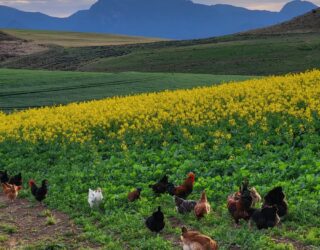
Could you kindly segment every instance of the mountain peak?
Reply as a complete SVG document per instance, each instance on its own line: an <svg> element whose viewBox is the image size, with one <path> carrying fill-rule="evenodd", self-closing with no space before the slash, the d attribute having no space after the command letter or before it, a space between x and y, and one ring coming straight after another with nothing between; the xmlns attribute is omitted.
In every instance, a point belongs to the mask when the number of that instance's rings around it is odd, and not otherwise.
<svg viewBox="0 0 320 250"><path fill-rule="evenodd" d="M317 6L311 2L307 1L298 0L294 0L290 2L289 2L282 8L280 12L283 14L287 15L291 18L292 17L301 15L306 13L314 9L319 7Z"/></svg>
<svg viewBox="0 0 320 250"><path fill-rule="evenodd" d="M310 2L298 0L287 3L280 12L261 11L251 10L230 5L216 5L210 6L198 3L197 4L190 0L98 0L87 10L83 10L76 13L67 18L53 18L35 13L24 12L0 6L0 27L5 28L22 28L52 30L63 30L83 32L108 33L141 36L166 38L175 39L192 39L225 35L265 27L286 21L316 8L316 6Z"/></svg>

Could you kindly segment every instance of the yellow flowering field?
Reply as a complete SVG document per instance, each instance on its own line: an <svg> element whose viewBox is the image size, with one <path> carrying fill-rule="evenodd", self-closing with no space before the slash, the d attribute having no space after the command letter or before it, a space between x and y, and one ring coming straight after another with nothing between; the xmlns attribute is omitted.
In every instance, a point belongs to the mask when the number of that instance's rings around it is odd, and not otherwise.
<svg viewBox="0 0 320 250"><path fill-rule="evenodd" d="M58 209L69 214L84 231L84 237L106 249L157 249L162 250L181 249L179 242L181 233L180 224L204 232L217 241L221 250L240 249L266 249L271 250L320 249L319 210L320 180L320 70L314 70L304 73L269 77L237 83L226 83L218 86L114 98L56 107L47 107L8 114L0 113L0 169L7 169L11 174L21 170L24 180L33 179L40 181L47 178L51 186L45 202L49 208ZM267 230L249 230L246 221L236 228L227 210L226 203L228 195L234 193L246 177L263 197L272 187L281 186L286 194L289 206L288 214L277 227ZM201 192L205 189L213 212L200 221L192 215L178 215L171 195L155 196L149 186L167 174L171 183L180 184L191 170L196 176L194 190L188 199L198 200ZM164 231L156 236L145 227L144 221L161 204L167 222ZM102 187L104 198L99 210L91 210L87 203L88 188ZM142 187L142 199L130 205L127 201L127 193L137 187ZM26 184L19 195L33 199Z"/></svg>
<svg viewBox="0 0 320 250"><path fill-rule="evenodd" d="M75 141L84 142L92 137L91 129L96 127L103 128L107 134L113 135L115 131L109 130L113 123L118 127L115 136L120 136L129 130L139 132L149 130L160 130L165 123L196 126L211 123L215 123L221 119L230 118L230 124L234 123L233 115L246 119L252 125L258 122L263 127L265 123L265 113L285 113L302 118L311 119L311 112L320 112L320 71L316 70L305 73L282 76L268 77L262 79L250 80L239 83L229 83L218 86L188 90L171 91L118 98L115 98L57 107L47 107L39 109L32 109L7 115L0 113L0 140L11 138L32 141L40 139L51 140L59 136Z"/></svg>

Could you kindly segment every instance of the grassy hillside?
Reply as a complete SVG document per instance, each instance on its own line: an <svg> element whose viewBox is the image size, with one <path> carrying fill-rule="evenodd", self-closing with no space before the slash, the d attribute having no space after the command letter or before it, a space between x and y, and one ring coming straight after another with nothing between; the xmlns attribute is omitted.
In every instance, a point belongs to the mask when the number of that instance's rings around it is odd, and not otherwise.
<svg viewBox="0 0 320 250"><path fill-rule="evenodd" d="M121 71L125 69L130 70L139 71L185 72L223 74L245 74L249 75L254 74L258 75L279 74L290 72L301 71L312 68L319 67L320 63L320 35L297 35L295 36L279 36L264 38L257 37L254 39L230 41L199 45L180 47L174 47L162 48L160 51L156 50L138 51L124 56L118 57L105 58L85 65L80 67L81 70L104 71Z"/></svg>
<svg viewBox="0 0 320 250"><path fill-rule="evenodd" d="M54 209L67 213L84 232L80 237L109 250L133 249L150 250L180 250L181 225L199 231L217 240L220 250L317 250L320 246L319 210L320 182L320 70L304 74L268 78L202 88L103 100L94 102L24 111L8 115L0 114L0 170L7 169L10 174L22 172L24 187L18 195L35 202L27 185L27 181L32 178L38 183L45 179L49 181L50 188L45 203L48 209ZM243 219L237 228L226 207L228 195L238 191L240 184L246 177L263 197L274 187L282 186L288 202L288 213L278 226L264 230L249 227ZM198 200L202 191L206 191L212 210L204 219L197 220L193 212L184 215L177 213L173 199L168 193L157 197L148 186L158 181L166 174L175 185L181 184L191 170L196 176L193 192L187 199ZM151 233L145 226L145 219L153 213L160 204L165 215L165 229L159 234ZM88 189L102 187L104 199L100 207L90 209L87 199ZM138 187L142 188L141 199L130 204L127 199L128 192ZM51 245L66 249L75 249L67 245L61 245L63 239L56 237L55 244L45 241L46 247L40 249L52 249ZM70 244L75 241L74 232L65 231L65 237L70 237ZM0 207L10 206L14 215L16 203L7 202ZM1 238L5 245L10 243L10 236ZM38 205L27 208L34 211ZM57 220L56 225L62 225L62 221ZM10 234L18 235L19 231Z"/></svg>
<svg viewBox="0 0 320 250"><path fill-rule="evenodd" d="M320 8L316 9L312 10L314 11L309 12L304 15L299 16L293 19L283 23L269 27L268 27L247 32L243 33L246 34L277 34L298 33L319 33L320 31Z"/></svg>
<svg viewBox="0 0 320 250"><path fill-rule="evenodd" d="M242 76L208 75L202 74L182 74L160 73L97 73L37 71L23 70L12 70L0 69L0 86L1 90L0 97L0 110L9 111L31 107L59 104L105 98L105 97L118 96L147 92L162 91L168 89L174 89L191 88L199 86L207 86L228 81L234 81L247 79L250 77Z"/></svg>
<svg viewBox="0 0 320 250"><path fill-rule="evenodd" d="M107 34L88 33L72 32L50 31L28 30L2 30L6 33L10 35L21 39L30 40L34 41L35 43L49 45L53 44L65 47L74 47L95 46L118 45L128 44L145 43L158 41L163 39L150 38L138 37L121 35Z"/></svg>
<svg viewBox="0 0 320 250"><path fill-rule="evenodd" d="M297 72L319 67L320 63L320 34L288 34L286 35L239 35L201 40L181 41L172 41L135 45L76 48L63 49L57 48L30 56L1 63L2 67L25 68L38 69L36 68L66 70L99 71L108 72L136 71L145 72L171 72L240 75L259 75L280 74L290 72Z"/></svg>

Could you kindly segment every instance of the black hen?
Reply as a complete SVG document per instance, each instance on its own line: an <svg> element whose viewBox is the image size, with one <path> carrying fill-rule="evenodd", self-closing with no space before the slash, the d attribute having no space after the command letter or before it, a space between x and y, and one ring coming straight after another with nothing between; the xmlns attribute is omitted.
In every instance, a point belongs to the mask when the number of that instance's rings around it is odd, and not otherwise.
<svg viewBox="0 0 320 250"><path fill-rule="evenodd" d="M277 213L278 213L278 210L276 206L267 206L260 209L255 209L251 217L250 224L253 222L254 222L259 230L261 229L265 229L274 227L280 222L280 218Z"/></svg>
<svg viewBox="0 0 320 250"><path fill-rule="evenodd" d="M247 211L249 211L253 203L253 200L251 195L251 191L249 189L249 183L248 181L244 181L242 184L242 186L240 188L240 194L241 192L240 198L242 202L243 206L243 208Z"/></svg>
<svg viewBox="0 0 320 250"><path fill-rule="evenodd" d="M285 195L283 191L282 187L276 187L270 191L264 198L264 202L263 207L268 206L276 206L278 210L277 214L281 217L285 216L288 212L288 204L285 198Z"/></svg>
<svg viewBox="0 0 320 250"><path fill-rule="evenodd" d="M18 186L22 186L22 177L21 173L20 173L16 175L11 177L12 178L10 178L8 183L12 185Z"/></svg>
<svg viewBox="0 0 320 250"><path fill-rule="evenodd" d="M169 182L168 184L168 177L166 174L160 181L152 185L149 185L149 186L153 191L156 194L161 194L166 193Z"/></svg>
<svg viewBox="0 0 320 250"><path fill-rule="evenodd" d="M3 183L8 183L9 179L9 177L6 170L4 171L0 171L0 182Z"/></svg>
<svg viewBox="0 0 320 250"><path fill-rule="evenodd" d="M164 227L165 225L164 219L164 215L161 211L161 207L159 206L157 211L152 214L152 216L148 217L146 221L146 226L153 232L159 233Z"/></svg>
<svg viewBox="0 0 320 250"><path fill-rule="evenodd" d="M46 197L48 190L48 181L43 179L41 187L37 187L36 183L32 180L30 180L29 183L29 185L31 189L32 194L35 198L37 201L42 202Z"/></svg>

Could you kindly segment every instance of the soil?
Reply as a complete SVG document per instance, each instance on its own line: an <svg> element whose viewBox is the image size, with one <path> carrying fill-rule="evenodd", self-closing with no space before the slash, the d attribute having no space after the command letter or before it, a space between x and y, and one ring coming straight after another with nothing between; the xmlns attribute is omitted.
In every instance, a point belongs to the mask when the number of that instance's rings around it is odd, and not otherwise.
<svg viewBox="0 0 320 250"><path fill-rule="evenodd" d="M0 42L3 41L8 41L21 40L10 35L0 31Z"/></svg>
<svg viewBox="0 0 320 250"><path fill-rule="evenodd" d="M33 42L20 40L8 40L10 41L5 40L1 41L0 39L0 62L4 62L6 60L18 57L32 54L45 51L49 49L46 46L37 44Z"/></svg>
<svg viewBox="0 0 320 250"><path fill-rule="evenodd" d="M11 203L1 191L0 196L0 249L19 249L29 247L32 249L46 248L44 249L77 249L81 248L98 249L98 247L86 242L81 237L81 229L74 224L66 214L56 211L48 210L43 204L34 204L24 199L17 199ZM48 223L49 218L54 218L52 223Z"/></svg>
<svg viewBox="0 0 320 250"><path fill-rule="evenodd" d="M298 250L312 250L315 249L309 246L307 246L298 241L292 239L284 238L273 238L273 241L277 243L279 243L292 244L295 249Z"/></svg>

